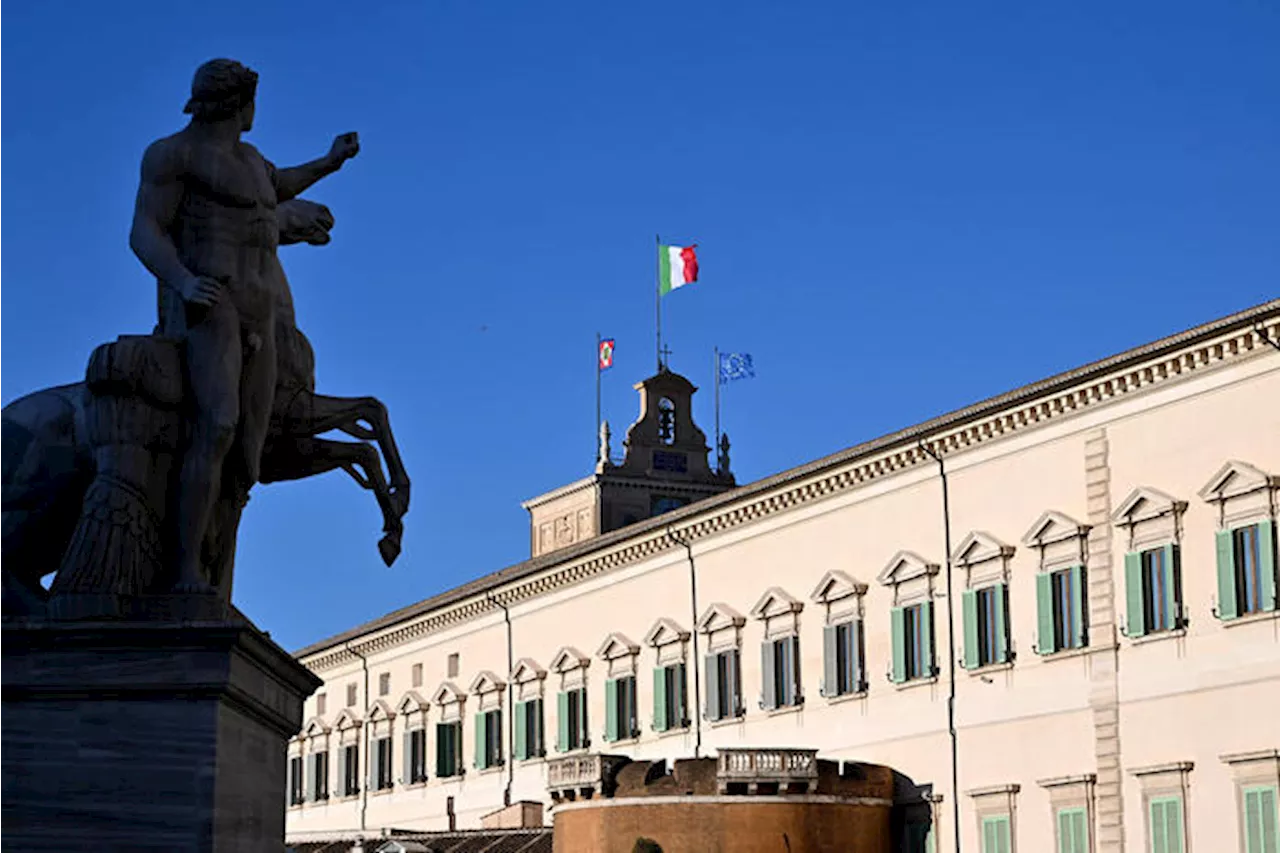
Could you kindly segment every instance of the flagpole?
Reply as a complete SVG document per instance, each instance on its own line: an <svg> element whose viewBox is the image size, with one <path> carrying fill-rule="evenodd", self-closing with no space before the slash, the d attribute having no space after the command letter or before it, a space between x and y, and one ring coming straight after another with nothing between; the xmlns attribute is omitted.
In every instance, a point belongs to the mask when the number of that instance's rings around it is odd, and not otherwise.
<svg viewBox="0 0 1280 853"><path fill-rule="evenodd" d="M662 345L661 322L661 266L659 254L661 250L660 235L655 234L655 262L656 266L655 275L655 304L656 326L656 352L658 372L662 372Z"/></svg>
<svg viewBox="0 0 1280 853"><path fill-rule="evenodd" d="M715 445L712 450L716 453L717 465L718 470L720 435L720 387L721 383L720 366L718 347L713 347L713 373L715 385L714 393L715 425Z"/></svg>
<svg viewBox="0 0 1280 853"><path fill-rule="evenodd" d="M593 443L597 446L593 454L599 457L599 441L598 437L601 423L601 335L597 331L596 338L595 360L596 368L595 384L596 398L595 425L593 431Z"/></svg>

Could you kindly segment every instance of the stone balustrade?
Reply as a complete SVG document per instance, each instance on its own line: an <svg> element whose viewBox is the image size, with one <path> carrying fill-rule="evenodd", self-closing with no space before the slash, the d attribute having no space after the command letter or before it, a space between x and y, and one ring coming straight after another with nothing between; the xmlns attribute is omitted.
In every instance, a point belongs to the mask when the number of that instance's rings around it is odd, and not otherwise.
<svg viewBox="0 0 1280 853"><path fill-rule="evenodd" d="M726 748L718 751L717 780L720 793L729 793L732 787L744 786L747 793L758 793L761 785L774 788L779 792L809 792L816 789L818 777L817 749L748 748Z"/></svg>
<svg viewBox="0 0 1280 853"><path fill-rule="evenodd" d="M596 795L609 793L617 768L629 761L627 757L596 754L582 754L553 759L547 761L547 788L556 803L563 799L589 798Z"/></svg>

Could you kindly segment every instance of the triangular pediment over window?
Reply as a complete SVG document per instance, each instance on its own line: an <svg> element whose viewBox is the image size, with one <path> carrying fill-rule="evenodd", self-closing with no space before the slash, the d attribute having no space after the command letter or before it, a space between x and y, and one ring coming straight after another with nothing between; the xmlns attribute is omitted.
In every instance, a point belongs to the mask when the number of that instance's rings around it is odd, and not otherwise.
<svg viewBox="0 0 1280 853"><path fill-rule="evenodd" d="M378 699L371 705L368 713L368 717L371 722L392 719L396 714L384 700Z"/></svg>
<svg viewBox="0 0 1280 853"><path fill-rule="evenodd" d="M417 691L408 691L395 706L398 714L408 714L426 710L430 705Z"/></svg>
<svg viewBox="0 0 1280 853"><path fill-rule="evenodd" d="M830 570L822 578L815 587L810 597L815 603L826 604L856 595L864 595L867 590L867 585L854 579L844 572L839 570Z"/></svg>
<svg viewBox="0 0 1280 853"><path fill-rule="evenodd" d="M361 726L361 719L349 708L345 708L339 714L334 723L334 729L341 731Z"/></svg>
<svg viewBox="0 0 1280 853"><path fill-rule="evenodd" d="M506 684L490 671L484 670L472 682L470 688L471 693L483 695L488 693L500 691L504 689Z"/></svg>
<svg viewBox="0 0 1280 853"><path fill-rule="evenodd" d="M446 705L463 702L465 698L465 694L460 690L456 684L450 681L444 681L436 690L432 695L432 702L438 705Z"/></svg>
<svg viewBox="0 0 1280 853"><path fill-rule="evenodd" d="M531 658L521 658L516 664L510 676L513 683L519 684L546 678L547 671L541 667Z"/></svg>
<svg viewBox="0 0 1280 853"><path fill-rule="evenodd" d="M1206 502L1218 502L1265 489L1280 489L1280 477L1271 475L1247 463L1233 460L1226 463L1197 494Z"/></svg>
<svg viewBox="0 0 1280 853"><path fill-rule="evenodd" d="M766 619L790 613L799 613L803 608L803 603L779 587L771 587L762 596L749 613L754 619Z"/></svg>
<svg viewBox="0 0 1280 853"><path fill-rule="evenodd" d="M320 717L312 717L303 730L303 734L309 737L315 737L324 735L329 733L330 729Z"/></svg>
<svg viewBox="0 0 1280 853"><path fill-rule="evenodd" d="M639 646L631 640L619 632L612 632L605 640L597 651L597 656L605 661L637 654L639 650Z"/></svg>
<svg viewBox="0 0 1280 853"><path fill-rule="evenodd" d="M1148 487L1138 487L1132 491L1113 514L1112 518L1115 523L1123 525L1136 523L1157 518L1170 513L1178 514L1186 509L1188 503L1176 499L1158 490Z"/></svg>
<svg viewBox="0 0 1280 853"><path fill-rule="evenodd" d="M1022 538L1023 543L1031 547L1041 547L1058 542L1083 536L1090 530L1090 526L1077 521L1063 513L1050 509L1041 515Z"/></svg>
<svg viewBox="0 0 1280 853"><path fill-rule="evenodd" d="M677 642L687 641L691 633L683 629L671 619L663 617L657 620L644 637L644 641L648 646L657 647Z"/></svg>
<svg viewBox="0 0 1280 853"><path fill-rule="evenodd" d="M939 570L938 564L929 562L919 555L913 552L903 550L894 555L876 579L883 585L893 585L927 575L936 574Z"/></svg>
<svg viewBox="0 0 1280 853"><path fill-rule="evenodd" d="M565 646L560 649L552 659L551 670L557 673L564 673L589 666L591 660L577 649L571 646Z"/></svg>
<svg viewBox="0 0 1280 853"><path fill-rule="evenodd" d="M742 627L745 623L745 617L725 604L717 602L709 606L698 621L696 628L703 633L707 633L732 627Z"/></svg>
<svg viewBox="0 0 1280 853"><path fill-rule="evenodd" d="M973 531L964 537L953 553L953 561L960 565L972 565L996 559L1004 559L1012 556L1015 551L1014 547L1004 544L988 533L981 531Z"/></svg>

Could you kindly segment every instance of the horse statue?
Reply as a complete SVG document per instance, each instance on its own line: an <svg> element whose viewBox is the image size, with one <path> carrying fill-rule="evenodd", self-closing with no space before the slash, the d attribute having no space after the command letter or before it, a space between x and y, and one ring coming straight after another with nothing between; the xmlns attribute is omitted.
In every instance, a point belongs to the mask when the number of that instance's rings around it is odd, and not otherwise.
<svg viewBox="0 0 1280 853"><path fill-rule="evenodd" d="M52 573L56 591L69 550L74 549L86 496L101 473L91 437L95 418L90 405L93 393L85 381L37 391L9 403L0 414L3 474L2 487L3 610L15 614L42 612L50 596L40 581ZM309 341L297 327L291 294L286 286L279 296L276 326L278 377L268 436L262 456L260 482L267 483L304 479L334 470L345 471L363 488L373 492L383 518L383 534L377 548L386 566L393 565L401 550L403 519L409 508L410 481L399 454L385 406L374 397L337 397L315 393L315 357ZM277 207L281 244L304 243L323 246L335 221L325 205L295 198ZM214 573L229 595L231 562L242 499L228 499L206 542L206 552L224 564ZM181 403L181 389L160 388L162 381L143 391L162 408ZM174 435L174 422L155 430L170 447L179 446L182 438ZM101 346L90 362L90 370L111 371L100 356ZM116 519L129 515L124 507L109 505L102 510ZM334 430L356 439L355 443L319 437Z"/></svg>

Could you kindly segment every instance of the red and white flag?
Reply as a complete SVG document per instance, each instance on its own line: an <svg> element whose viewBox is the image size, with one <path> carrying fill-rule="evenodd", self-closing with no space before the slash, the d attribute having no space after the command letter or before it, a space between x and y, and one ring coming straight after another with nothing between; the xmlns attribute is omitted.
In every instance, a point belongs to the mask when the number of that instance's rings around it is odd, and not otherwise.
<svg viewBox="0 0 1280 853"><path fill-rule="evenodd" d="M613 339L600 340L598 355L598 370L604 370L610 368L613 364L615 340Z"/></svg>

